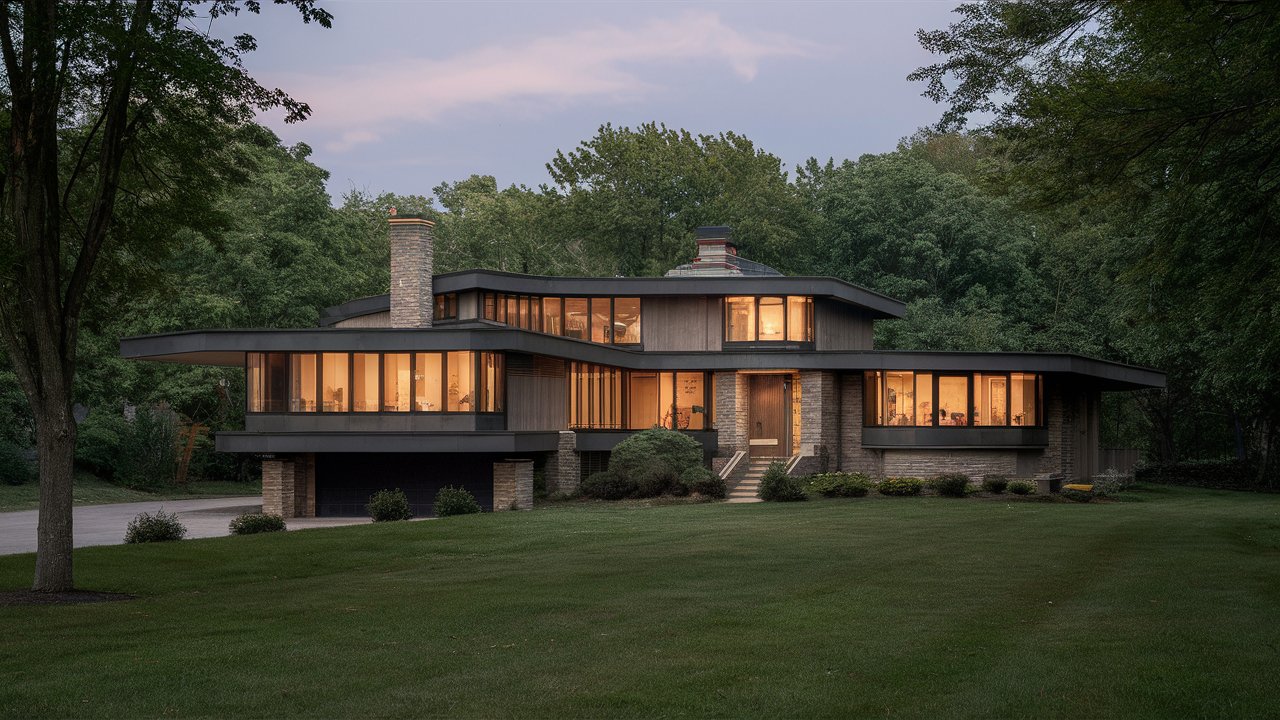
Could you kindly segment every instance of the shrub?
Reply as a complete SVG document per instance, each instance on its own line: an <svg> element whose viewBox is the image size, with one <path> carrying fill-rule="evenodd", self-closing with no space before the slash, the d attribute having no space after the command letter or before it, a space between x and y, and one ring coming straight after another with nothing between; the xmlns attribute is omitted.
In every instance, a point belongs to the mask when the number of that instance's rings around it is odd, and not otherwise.
<svg viewBox="0 0 1280 720"><path fill-rule="evenodd" d="M1265 481L1259 480L1257 467L1249 462L1232 459L1187 461L1147 465L1135 470L1135 481L1202 487L1207 488L1254 491L1268 491L1272 489Z"/></svg>
<svg viewBox="0 0 1280 720"><path fill-rule="evenodd" d="M1104 496L1113 495L1131 489L1134 483L1133 477L1122 473L1113 468L1109 468L1093 478L1093 493L1098 496Z"/></svg>
<svg viewBox="0 0 1280 720"><path fill-rule="evenodd" d="M112 479L117 465L122 436L130 431L129 422L118 412L110 412L100 409L90 412L87 418L78 426L75 459L76 464L105 479Z"/></svg>
<svg viewBox="0 0 1280 720"><path fill-rule="evenodd" d="M125 539L126 544L140 543L161 542L181 540L186 534L187 529L179 520L175 513L165 513L162 508L154 514L140 513L128 524Z"/></svg>
<svg viewBox="0 0 1280 720"><path fill-rule="evenodd" d="M611 452L608 470L620 478L636 483L636 491L644 496L652 496L666 491L688 468L703 465L703 450L701 445L690 437L675 430L652 428L632 435L621 442Z"/></svg>
<svg viewBox="0 0 1280 720"><path fill-rule="evenodd" d="M1063 487L1059 492L1062 497L1075 502L1089 502L1093 497L1093 493L1089 491Z"/></svg>
<svg viewBox="0 0 1280 720"><path fill-rule="evenodd" d="M880 494L888 496L913 496L918 495L923 491L924 483L920 478L904 477L889 477L877 483L877 490Z"/></svg>
<svg viewBox="0 0 1280 720"><path fill-rule="evenodd" d="M631 463L628 472L614 471L610 462L610 472L630 479L634 485L633 496L640 498L656 497L667 493L676 494L688 494L680 481L681 473L688 468L677 469L668 463L656 458L651 458L644 461Z"/></svg>
<svg viewBox="0 0 1280 720"><path fill-rule="evenodd" d="M1034 494L1036 489L1034 483L1026 480L1014 480L1009 482L1007 488L1010 493L1022 496Z"/></svg>
<svg viewBox="0 0 1280 720"><path fill-rule="evenodd" d="M784 463L774 462L767 469L760 482L757 494L759 498L766 501L785 502L807 500L807 494L802 483L798 479L787 474Z"/></svg>
<svg viewBox="0 0 1280 720"><path fill-rule="evenodd" d="M585 497L603 500L620 500L633 495L636 491L636 483L607 470L595 473L582 482L579 488L579 493Z"/></svg>
<svg viewBox="0 0 1280 720"><path fill-rule="evenodd" d="M178 428L176 415L167 408L138 407L132 422L126 423L127 431L121 435L118 456L113 476L115 482L133 489L153 490L173 485L176 477L177 463Z"/></svg>
<svg viewBox="0 0 1280 720"><path fill-rule="evenodd" d="M287 529L284 519L279 515L262 513L245 513L230 521L229 528L230 532L235 535L245 535L283 531Z"/></svg>
<svg viewBox="0 0 1280 720"><path fill-rule="evenodd" d="M433 507L436 517L443 517L480 513L482 509L472 494L464 488L456 488L449 485L440 489L435 498Z"/></svg>
<svg viewBox="0 0 1280 720"><path fill-rule="evenodd" d="M700 465L688 469L681 475L680 482L689 492L712 498L722 499L727 496L727 484L719 475Z"/></svg>
<svg viewBox="0 0 1280 720"><path fill-rule="evenodd" d="M372 495L365 508L374 522L382 522L408 520L413 517L407 497L403 491L397 488L393 490L379 490Z"/></svg>
<svg viewBox="0 0 1280 720"><path fill-rule="evenodd" d="M984 477L982 484L983 489L994 494L999 494L1004 493L1009 484L1008 478L1000 475L989 475Z"/></svg>
<svg viewBox="0 0 1280 720"><path fill-rule="evenodd" d="M0 439L0 483L17 486L29 482L34 475L31 464L18 446L4 439Z"/></svg>
<svg viewBox="0 0 1280 720"><path fill-rule="evenodd" d="M930 483L939 495L947 497L956 497L961 498L965 497L969 486L969 478L963 474L955 473L950 473L937 476Z"/></svg>
<svg viewBox="0 0 1280 720"><path fill-rule="evenodd" d="M871 478L863 473L852 473L835 472L831 473L822 473L811 476L808 482L808 491L827 497L862 497L867 495L872 486Z"/></svg>

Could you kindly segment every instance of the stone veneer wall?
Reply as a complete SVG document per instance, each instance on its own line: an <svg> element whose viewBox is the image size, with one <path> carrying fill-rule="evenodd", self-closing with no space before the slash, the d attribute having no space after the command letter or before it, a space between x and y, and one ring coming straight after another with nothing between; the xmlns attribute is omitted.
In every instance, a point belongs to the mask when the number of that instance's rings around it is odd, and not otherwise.
<svg viewBox="0 0 1280 720"><path fill-rule="evenodd" d="M714 373L714 420L717 431L717 456L730 457L738 450L748 450L748 384L746 376L733 371Z"/></svg>
<svg viewBox="0 0 1280 720"><path fill-rule="evenodd" d="M838 430L840 401L837 376L833 371L801 371L798 384L803 388L800 406L800 433L799 452L801 458L793 470L794 474L805 474L824 471L834 471L838 463L839 445ZM827 460L826 467L823 467L824 448Z"/></svg>
<svg viewBox="0 0 1280 720"><path fill-rule="evenodd" d="M295 465L291 459L272 458L262 460L262 471L263 513L278 515L287 518L294 517L295 507Z"/></svg>
<svg viewBox="0 0 1280 720"><path fill-rule="evenodd" d="M294 456L294 498L293 517L315 517L315 457L313 453L307 453Z"/></svg>
<svg viewBox="0 0 1280 720"><path fill-rule="evenodd" d="M433 319L434 304L433 285L433 222L424 219L391 217L389 221L390 257L390 325L397 328L431 327Z"/></svg>
<svg viewBox="0 0 1280 720"><path fill-rule="evenodd" d="M533 508L533 460L508 460L493 463L493 511L528 510Z"/></svg>
<svg viewBox="0 0 1280 720"><path fill-rule="evenodd" d="M898 450L883 450L883 472L885 476L910 476L926 478L945 473L958 473L966 475L974 482L980 482L985 475L1017 476L1017 466L1018 450L928 450L924 449Z"/></svg>
<svg viewBox="0 0 1280 720"><path fill-rule="evenodd" d="M557 451L548 455L545 470L545 474L548 493L562 492L567 493L572 493L579 487L581 480L581 460L576 448L576 432L567 430L559 432L558 447Z"/></svg>
<svg viewBox="0 0 1280 720"><path fill-rule="evenodd" d="M846 373L840 377L842 404L840 411L840 425L839 462L841 470L847 472L861 472L876 478L884 477L884 453L879 450L867 450L862 448L863 422L863 375L859 373Z"/></svg>

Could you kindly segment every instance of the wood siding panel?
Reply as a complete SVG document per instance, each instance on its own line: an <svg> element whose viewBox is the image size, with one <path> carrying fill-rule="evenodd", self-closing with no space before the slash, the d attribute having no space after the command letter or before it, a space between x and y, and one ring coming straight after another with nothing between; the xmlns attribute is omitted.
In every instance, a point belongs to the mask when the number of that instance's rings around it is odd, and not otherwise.
<svg viewBox="0 0 1280 720"><path fill-rule="evenodd" d="M720 351L722 338L721 299L714 297L647 297L642 300L642 340L644 351Z"/></svg>
<svg viewBox="0 0 1280 720"><path fill-rule="evenodd" d="M815 349L822 351L833 350L871 350L873 343L873 322L866 313L850 305L823 298L815 298Z"/></svg>
<svg viewBox="0 0 1280 720"><path fill-rule="evenodd" d="M341 328L384 328L391 327L390 315L390 311L383 311L349 318L335 323L332 327Z"/></svg>
<svg viewBox="0 0 1280 720"><path fill-rule="evenodd" d="M546 357L509 353L506 358L507 403L506 407L507 429L514 431L547 430L562 430L567 428L567 369L565 361Z"/></svg>

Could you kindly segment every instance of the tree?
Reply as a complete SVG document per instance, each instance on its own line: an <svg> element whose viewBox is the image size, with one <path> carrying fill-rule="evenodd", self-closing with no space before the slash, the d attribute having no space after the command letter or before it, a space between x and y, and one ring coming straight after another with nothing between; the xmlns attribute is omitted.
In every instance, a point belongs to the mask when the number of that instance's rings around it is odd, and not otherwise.
<svg viewBox="0 0 1280 720"><path fill-rule="evenodd" d="M1007 139L1011 168L1034 193L1029 199L1044 207L1082 205L1107 212L1125 229L1118 251L1124 259L1115 289L1116 306L1131 329L1132 346L1154 365L1195 369L1170 378L1229 411L1248 432L1261 477L1271 474L1280 429L1280 230L1280 4L1259 2L1123 3L998 0L961 6L961 20L946 29L919 33L923 46L944 60L918 70L910 77L927 82L926 95L946 105L939 127L958 128L974 113L990 114L986 129Z"/></svg>
<svg viewBox="0 0 1280 720"><path fill-rule="evenodd" d="M132 3L67 3L56 0L4 0L0 2L0 40L5 76L3 119L6 140L0 151L4 231L0 247L0 337L31 408L36 430L41 483L35 591L60 591L72 588L72 469L76 432L72 406L80 321L103 255L129 256L141 265L165 234L156 232L161 207L175 213L174 199L192 199L199 180L214 183L234 172L219 145L226 135L250 121L255 110L282 107L289 122L304 119L310 109L279 90L264 89L245 72L240 59L257 46L253 36L241 35L226 43L195 27L197 3L186 0L138 0ZM216 0L201 5L214 18L241 11L259 12L260 0ZM328 26L332 17L310 0L274 0L297 8L304 21ZM129 273L130 262L118 263Z"/></svg>

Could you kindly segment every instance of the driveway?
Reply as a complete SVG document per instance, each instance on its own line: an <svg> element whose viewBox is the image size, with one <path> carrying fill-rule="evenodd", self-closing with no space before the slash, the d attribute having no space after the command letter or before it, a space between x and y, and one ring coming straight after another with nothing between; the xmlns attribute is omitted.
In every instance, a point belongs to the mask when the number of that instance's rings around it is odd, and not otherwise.
<svg viewBox="0 0 1280 720"><path fill-rule="evenodd" d="M153 501L75 507L73 513L74 547L122 544L128 523L139 513L162 510L176 512L188 531L187 538L219 537L229 535L228 525L232 519L245 512L261 512L261 496L244 496L208 499ZM34 552L36 548L38 510L0 513L0 555ZM369 518L340 518L291 518L286 520L289 530L369 523Z"/></svg>

